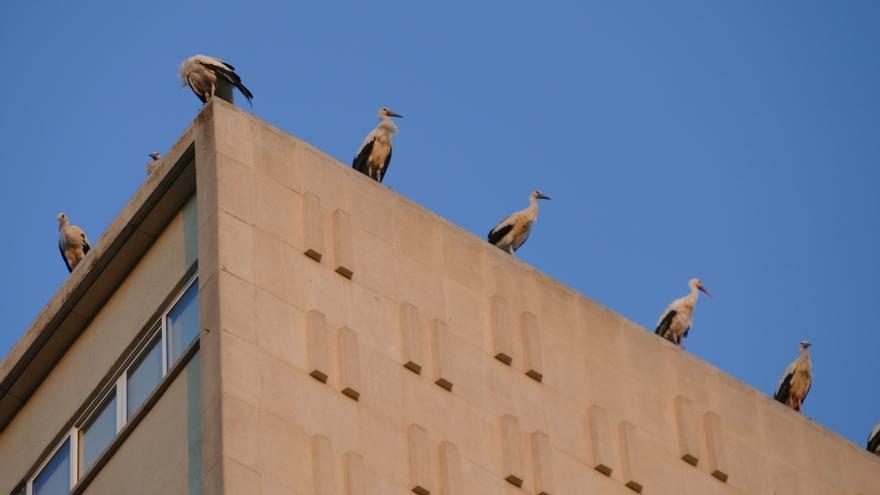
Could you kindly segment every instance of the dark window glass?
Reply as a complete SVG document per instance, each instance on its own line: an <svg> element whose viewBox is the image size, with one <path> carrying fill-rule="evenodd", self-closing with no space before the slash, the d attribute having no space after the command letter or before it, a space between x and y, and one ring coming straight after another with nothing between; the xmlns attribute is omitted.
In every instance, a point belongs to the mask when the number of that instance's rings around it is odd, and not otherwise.
<svg viewBox="0 0 880 495"><path fill-rule="evenodd" d="M80 443L79 447L80 453L79 466L80 474L84 473L94 462L99 455L115 436L116 432L116 413L117 405L115 389L110 396L99 408L90 422L81 429Z"/></svg>
<svg viewBox="0 0 880 495"><path fill-rule="evenodd" d="M167 319L167 335L169 343L169 357L168 362L170 367L190 344L198 336L199 324L198 281L196 280L189 288L168 314Z"/></svg>
<svg viewBox="0 0 880 495"><path fill-rule="evenodd" d="M130 418L159 383L162 377L162 355L160 343L160 338L156 340L148 346L140 360L129 369L127 380L127 414L126 418Z"/></svg>
<svg viewBox="0 0 880 495"><path fill-rule="evenodd" d="M70 464L71 460L70 449L70 440L69 437L43 468L34 480L32 493L35 495L55 495L68 494L71 488L70 481Z"/></svg>

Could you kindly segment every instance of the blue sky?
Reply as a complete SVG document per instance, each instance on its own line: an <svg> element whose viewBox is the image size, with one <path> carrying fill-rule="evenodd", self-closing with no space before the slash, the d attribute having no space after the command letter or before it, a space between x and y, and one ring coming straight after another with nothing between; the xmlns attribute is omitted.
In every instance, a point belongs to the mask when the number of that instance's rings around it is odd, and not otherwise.
<svg viewBox="0 0 880 495"><path fill-rule="evenodd" d="M667 303L687 292L687 279L699 276L718 299L700 301L687 350L769 394L803 338L814 342L815 381L804 412L824 425L861 444L880 415L876 350L880 347L880 257L880 163L880 61L880 3L868 1L411 2L155 2L3 2L0 6L0 59L3 63L0 151L5 178L0 183L0 217L8 236L0 251L5 262L0 308L6 320L0 335L0 355L4 355L68 275L57 251L56 213L63 210L95 240L142 182L148 151L166 151L200 108L199 102L176 81L177 63L195 52L216 55L235 65L255 95L253 113L348 163L383 104L405 115L386 184L480 236L510 211L527 206L527 193L538 187L551 196L520 258L650 329Z"/></svg>

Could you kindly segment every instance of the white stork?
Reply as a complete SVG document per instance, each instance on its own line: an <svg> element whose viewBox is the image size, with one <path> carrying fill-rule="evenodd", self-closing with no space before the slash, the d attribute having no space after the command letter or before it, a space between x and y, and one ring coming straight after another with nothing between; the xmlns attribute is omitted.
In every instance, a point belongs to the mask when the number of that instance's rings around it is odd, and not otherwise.
<svg viewBox="0 0 880 495"><path fill-rule="evenodd" d="M233 66L214 57L203 55L196 55L184 61L180 66L180 77L183 84L188 84L196 96L204 103L215 95L233 104L232 86L236 87L250 103L254 95L243 84L240 77L236 74Z"/></svg>
<svg viewBox="0 0 880 495"><path fill-rule="evenodd" d="M801 355L787 367L775 391L774 399L792 408L796 411L800 411L803 403L810 389L812 381L812 363L808 348L812 345L806 341L802 341L800 344Z"/></svg>
<svg viewBox="0 0 880 495"><path fill-rule="evenodd" d="M72 272L90 250L90 243L85 233L80 227L69 225L69 219L65 213L61 213L57 216L60 233L59 242L59 249L63 259L69 271Z"/></svg>
<svg viewBox="0 0 880 495"><path fill-rule="evenodd" d="M157 170L160 164L161 157L160 153L156 152L152 152L147 155L153 160L146 165L147 176L151 175L155 170Z"/></svg>
<svg viewBox="0 0 880 495"><path fill-rule="evenodd" d="M714 296L705 288L701 280L694 278L688 282L691 292L687 295L672 302L661 316L656 327L655 333L675 344L683 347L683 341L687 336L693 321L693 314L698 297L699 290L710 297Z"/></svg>
<svg viewBox="0 0 880 495"><path fill-rule="evenodd" d="M381 123L369 133L358 150L351 166L356 170L381 183L387 171L392 155L392 136L399 131L391 117L402 118L403 116L385 107L378 109L378 116Z"/></svg>
<svg viewBox="0 0 880 495"><path fill-rule="evenodd" d="M551 198L545 195L540 190L535 190L530 195L530 205L525 209L513 213L505 218L492 229L487 236L488 242L503 250L508 252L512 255L525 243L530 233L532 226L537 219L538 211L537 199L541 199L550 200Z"/></svg>
<svg viewBox="0 0 880 495"><path fill-rule="evenodd" d="M878 423L873 429L868 439L867 446L867 450L875 454L880 455L880 423Z"/></svg>

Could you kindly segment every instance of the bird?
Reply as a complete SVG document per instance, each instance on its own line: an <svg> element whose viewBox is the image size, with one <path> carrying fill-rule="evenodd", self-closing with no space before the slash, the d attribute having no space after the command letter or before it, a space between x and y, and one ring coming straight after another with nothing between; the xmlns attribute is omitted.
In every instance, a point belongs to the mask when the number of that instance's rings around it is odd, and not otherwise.
<svg viewBox="0 0 880 495"><path fill-rule="evenodd" d="M381 107L377 112L381 123L368 134L359 148L352 162L352 168L381 183L385 176L392 156L392 136L399 131L392 119L404 117L386 107Z"/></svg>
<svg viewBox="0 0 880 495"><path fill-rule="evenodd" d="M801 355L787 367L783 375L778 384L773 398L800 413L802 405L810 389L812 381L812 363L808 349L812 345L805 340L800 343L800 349Z"/></svg>
<svg viewBox="0 0 880 495"><path fill-rule="evenodd" d="M90 243L85 233L80 227L70 225L68 216L62 212L57 216L60 233L59 242L59 249L63 259L70 273L78 265L91 248Z"/></svg>
<svg viewBox="0 0 880 495"><path fill-rule="evenodd" d="M155 170L157 170L160 164L161 157L160 153L156 152L152 152L147 155L153 160L146 165L147 176L151 175Z"/></svg>
<svg viewBox="0 0 880 495"><path fill-rule="evenodd" d="M710 297L714 296L707 290L700 279L694 278L687 283L691 290L688 295L675 300L670 304L661 316L656 327L655 334L667 339L674 344L679 345L683 347L683 341L687 336L693 321L693 314L698 297L699 290Z"/></svg>
<svg viewBox="0 0 880 495"><path fill-rule="evenodd" d="M240 77L233 66L217 58L204 55L196 55L184 61L180 66L179 76L182 81L182 85L189 85L193 92L204 104L215 95L233 104L232 86L236 87L245 97L250 105L253 96L252 92L242 83Z"/></svg>
<svg viewBox="0 0 880 495"><path fill-rule="evenodd" d="M867 450L872 453L880 455L880 423L878 423L873 429L869 437L867 444Z"/></svg>
<svg viewBox="0 0 880 495"><path fill-rule="evenodd" d="M496 225L488 234L487 239L489 243L512 255L525 243L529 236L532 226L537 219L538 209L537 200L541 199L548 200L552 199L538 190L534 190L530 195L530 205L525 209L512 213Z"/></svg>

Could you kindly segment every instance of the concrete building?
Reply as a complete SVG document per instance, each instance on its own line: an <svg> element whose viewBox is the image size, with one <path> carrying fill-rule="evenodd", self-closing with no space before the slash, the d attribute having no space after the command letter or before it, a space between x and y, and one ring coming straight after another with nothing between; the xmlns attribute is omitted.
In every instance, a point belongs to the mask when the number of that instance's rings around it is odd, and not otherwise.
<svg viewBox="0 0 880 495"><path fill-rule="evenodd" d="M309 146L217 99L209 103L0 365L0 494L150 494L483 495L498 494L880 495L880 459L616 314Z"/></svg>

